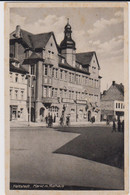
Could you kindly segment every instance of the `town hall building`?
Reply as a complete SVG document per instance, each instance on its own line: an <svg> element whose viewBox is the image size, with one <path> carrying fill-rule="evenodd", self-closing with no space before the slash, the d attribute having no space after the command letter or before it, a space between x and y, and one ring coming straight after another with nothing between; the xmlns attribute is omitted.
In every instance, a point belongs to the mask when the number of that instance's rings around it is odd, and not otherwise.
<svg viewBox="0 0 130 195"><path fill-rule="evenodd" d="M33 34L24 30L20 26L16 26L16 30L10 34L10 59L16 59L19 64L19 66L31 75L31 77L28 77L28 86L26 103L27 111L29 107L29 98L31 98L31 121L38 122L45 121L45 118L49 113L56 117L57 122L63 114L65 118L68 114L70 117L70 121L90 121L92 117L95 117L95 121L100 121L100 83L101 77L99 74L100 66L98 61L97 56L95 51L90 52L76 53L76 44L72 37L72 30L70 25L68 21L64 29L64 36L63 40L60 45L57 44L55 36L53 32L44 33L38 34ZM31 90L31 93L28 92Z"/></svg>

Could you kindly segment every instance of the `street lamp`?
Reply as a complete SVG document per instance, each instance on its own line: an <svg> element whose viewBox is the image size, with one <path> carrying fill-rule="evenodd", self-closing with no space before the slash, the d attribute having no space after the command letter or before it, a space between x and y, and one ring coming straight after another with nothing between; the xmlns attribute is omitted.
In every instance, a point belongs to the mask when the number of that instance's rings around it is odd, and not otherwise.
<svg viewBox="0 0 130 195"><path fill-rule="evenodd" d="M29 74L26 75L29 80L29 85L30 83L29 88L29 106L28 119L28 126L32 125L31 124L31 96L32 82L32 78L35 79L35 75L31 74L31 66L29 66Z"/></svg>

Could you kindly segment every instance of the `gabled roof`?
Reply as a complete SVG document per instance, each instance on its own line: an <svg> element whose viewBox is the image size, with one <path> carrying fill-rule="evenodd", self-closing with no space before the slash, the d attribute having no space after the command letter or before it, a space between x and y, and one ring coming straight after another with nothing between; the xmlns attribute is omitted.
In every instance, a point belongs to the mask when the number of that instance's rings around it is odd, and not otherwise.
<svg viewBox="0 0 130 195"><path fill-rule="evenodd" d="M98 61L96 54L96 52L94 51L92 51L90 52L76 53L76 61L82 64L83 65L90 65L93 55L95 55L98 65L98 66L100 69Z"/></svg>
<svg viewBox="0 0 130 195"><path fill-rule="evenodd" d="M118 100L123 101L124 99L124 86L121 82L121 84L118 84L114 82L109 88L108 90L105 90L101 96L101 100L103 101Z"/></svg>
<svg viewBox="0 0 130 195"><path fill-rule="evenodd" d="M33 34L29 32L22 29L20 29L20 32L22 40L28 45L28 47L32 48L32 44L30 38L31 34L32 36ZM16 39L15 35L16 31L13 31L10 35L10 40L12 40Z"/></svg>
<svg viewBox="0 0 130 195"><path fill-rule="evenodd" d="M45 48L45 47L51 36L53 36L55 42L57 47L57 49L59 49L57 44L56 41L55 37L53 32L50 32L38 34L33 34L29 32L22 29L20 29L20 33L21 37L18 39L22 39L22 41L28 45L28 47L33 49L40 48ZM16 31L13 31L10 35L10 39L12 40L16 39L15 35Z"/></svg>
<svg viewBox="0 0 130 195"><path fill-rule="evenodd" d="M52 34L52 32L48 32L50 33L46 33L38 34L30 36L30 40L31 38L33 48L45 48L46 45Z"/></svg>

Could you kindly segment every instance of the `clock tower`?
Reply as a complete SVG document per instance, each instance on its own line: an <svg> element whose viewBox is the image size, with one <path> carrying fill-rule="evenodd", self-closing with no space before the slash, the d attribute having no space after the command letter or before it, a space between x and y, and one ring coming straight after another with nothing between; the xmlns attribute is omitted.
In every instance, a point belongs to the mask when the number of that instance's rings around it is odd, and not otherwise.
<svg viewBox="0 0 130 195"><path fill-rule="evenodd" d="M75 54L76 50L75 43L73 40L71 35L72 33L71 27L69 23L69 19L68 18L67 24L64 29L64 39L61 43L60 46L61 54L65 57L68 64L74 67L75 67Z"/></svg>

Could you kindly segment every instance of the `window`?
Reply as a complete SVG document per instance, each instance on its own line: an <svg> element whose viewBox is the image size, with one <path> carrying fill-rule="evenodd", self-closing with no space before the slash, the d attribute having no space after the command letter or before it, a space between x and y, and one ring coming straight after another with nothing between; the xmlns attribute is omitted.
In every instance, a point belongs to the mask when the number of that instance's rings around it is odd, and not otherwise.
<svg viewBox="0 0 130 195"><path fill-rule="evenodd" d="M62 64L64 64L65 60L65 59L62 58Z"/></svg>
<svg viewBox="0 0 130 195"><path fill-rule="evenodd" d="M52 69L50 65L49 68L49 76L52 76Z"/></svg>
<svg viewBox="0 0 130 195"><path fill-rule="evenodd" d="M54 59L54 52L52 52L51 60L52 59Z"/></svg>
<svg viewBox="0 0 130 195"><path fill-rule="evenodd" d="M93 79L91 79L91 85L93 88Z"/></svg>
<svg viewBox="0 0 130 195"><path fill-rule="evenodd" d="M74 91L72 91L72 99L74 99Z"/></svg>
<svg viewBox="0 0 130 195"><path fill-rule="evenodd" d="M51 97L51 87L49 87L48 90L48 97Z"/></svg>
<svg viewBox="0 0 130 195"><path fill-rule="evenodd" d="M55 97L57 97L57 89L55 87Z"/></svg>
<svg viewBox="0 0 130 195"><path fill-rule="evenodd" d="M71 99L71 91L69 91L69 99Z"/></svg>
<svg viewBox="0 0 130 195"><path fill-rule="evenodd" d="M58 70L57 68L55 74L56 72L56 78L58 78Z"/></svg>
<svg viewBox="0 0 130 195"><path fill-rule="evenodd" d="M12 94L13 90L11 88L10 90L10 97L12 100Z"/></svg>
<svg viewBox="0 0 130 195"><path fill-rule="evenodd" d="M88 83L88 77L86 77L86 86Z"/></svg>
<svg viewBox="0 0 130 195"><path fill-rule="evenodd" d="M79 74L79 84L81 84L81 78Z"/></svg>
<svg viewBox="0 0 130 195"><path fill-rule="evenodd" d="M47 65L45 65L44 74L45 75L49 74L48 73L48 69Z"/></svg>
<svg viewBox="0 0 130 195"><path fill-rule="evenodd" d="M23 101L24 97L24 91L22 89L21 94L21 98Z"/></svg>
<svg viewBox="0 0 130 195"><path fill-rule="evenodd" d="M89 94L89 100L92 101L93 101L93 94Z"/></svg>
<svg viewBox="0 0 130 195"><path fill-rule="evenodd" d="M52 77L54 77L54 67L52 70Z"/></svg>
<svg viewBox="0 0 130 195"><path fill-rule="evenodd" d="M44 87L43 90L43 97L47 97L47 87Z"/></svg>
<svg viewBox="0 0 130 195"><path fill-rule="evenodd" d="M89 79L89 86L93 85L92 84L92 81L90 77Z"/></svg>
<svg viewBox="0 0 130 195"><path fill-rule="evenodd" d="M34 69L34 65L31 65L31 74L34 75L35 74Z"/></svg>
<svg viewBox="0 0 130 195"><path fill-rule="evenodd" d="M65 81L67 81L67 71L65 71Z"/></svg>
<svg viewBox="0 0 130 195"><path fill-rule="evenodd" d="M12 83L13 79L13 75L14 74L10 73L10 80Z"/></svg>
<svg viewBox="0 0 130 195"><path fill-rule="evenodd" d="M48 58L52 57L50 55L50 51L48 51Z"/></svg>
<svg viewBox="0 0 130 195"><path fill-rule="evenodd" d="M69 82L71 82L71 73L69 73Z"/></svg>
<svg viewBox="0 0 130 195"><path fill-rule="evenodd" d="M24 75L21 75L21 79L23 83L24 81Z"/></svg>
<svg viewBox="0 0 130 195"><path fill-rule="evenodd" d="M72 74L72 83L74 83L74 74Z"/></svg>
<svg viewBox="0 0 130 195"><path fill-rule="evenodd" d="M83 101L85 99L85 95L83 91L82 93L82 97Z"/></svg>
<svg viewBox="0 0 130 195"><path fill-rule="evenodd" d="M60 79L64 78L63 77L63 72L64 71L60 70Z"/></svg>
<svg viewBox="0 0 130 195"><path fill-rule="evenodd" d="M52 97L54 97L54 88L52 88Z"/></svg>
<svg viewBox="0 0 130 195"><path fill-rule="evenodd" d="M15 90L15 99L18 99L18 90Z"/></svg>
<svg viewBox="0 0 130 195"><path fill-rule="evenodd" d="M68 97L67 96L67 90L64 90L64 98Z"/></svg>
<svg viewBox="0 0 130 195"><path fill-rule="evenodd" d="M76 84L78 84L78 75L76 73Z"/></svg>
<svg viewBox="0 0 130 195"><path fill-rule="evenodd" d="M63 91L64 90L60 89L60 96L62 99L63 95Z"/></svg>
<svg viewBox="0 0 130 195"><path fill-rule="evenodd" d="M18 74L16 74L15 77L15 82L18 82Z"/></svg>

